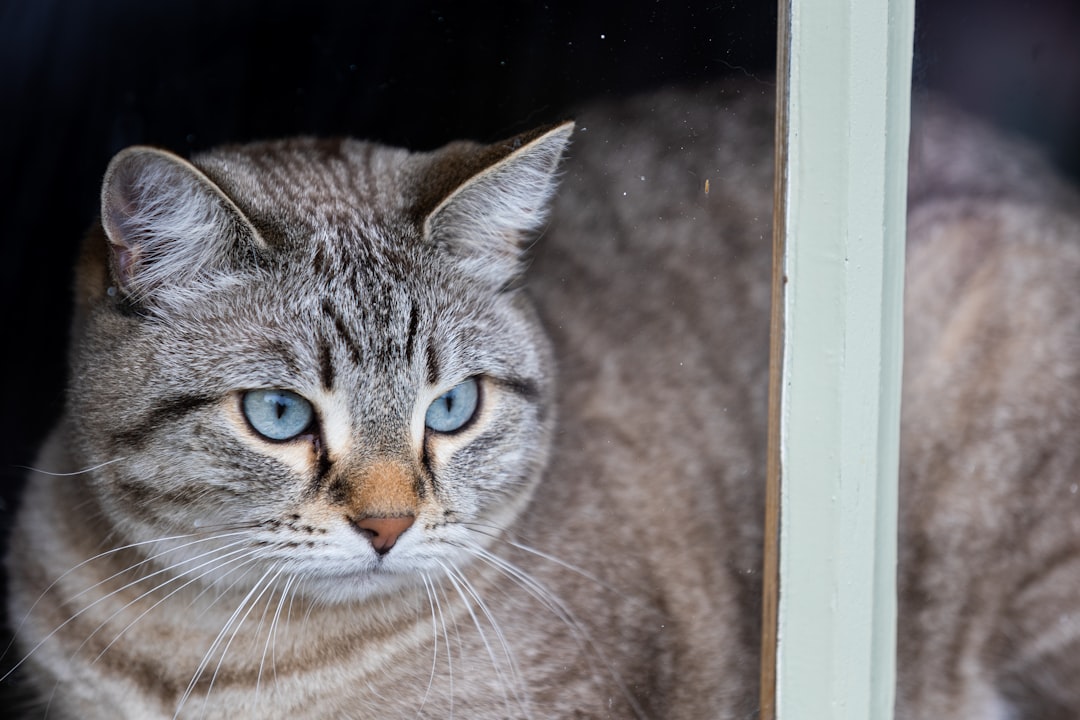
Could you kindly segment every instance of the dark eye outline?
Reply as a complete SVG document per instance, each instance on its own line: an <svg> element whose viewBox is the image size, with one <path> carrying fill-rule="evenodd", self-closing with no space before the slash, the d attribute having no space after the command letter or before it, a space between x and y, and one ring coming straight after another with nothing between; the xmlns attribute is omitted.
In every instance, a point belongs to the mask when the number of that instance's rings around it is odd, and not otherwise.
<svg viewBox="0 0 1080 720"><path fill-rule="evenodd" d="M479 416L484 400L483 384L480 377L474 376L465 379L455 385L449 390L443 393L433 400L425 411L425 431L437 435L450 436L462 433L472 426ZM470 416L460 425L450 430L440 430L430 427L427 422L427 414L432 406L439 400L463 385L470 382L474 384L476 391L476 400Z"/></svg>
<svg viewBox="0 0 1080 720"><path fill-rule="evenodd" d="M318 418L314 405L303 396L293 391L281 388L257 388L241 392L239 396L239 408L242 415L249 428L263 440L273 443L289 443L308 436L317 434ZM249 397L258 393L274 393L290 397L300 401L308 407L310 414L308 421L299 431L286 437L278 438L267 434L255 426L248 413L246 405Z"/></svg>

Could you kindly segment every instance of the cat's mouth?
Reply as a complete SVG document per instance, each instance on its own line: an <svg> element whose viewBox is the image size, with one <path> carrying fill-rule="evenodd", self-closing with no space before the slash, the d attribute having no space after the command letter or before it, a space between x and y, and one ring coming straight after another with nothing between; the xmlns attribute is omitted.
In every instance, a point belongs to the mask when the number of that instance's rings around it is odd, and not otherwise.
<svg viewBox="0 0 1080 720"><path fill-rule="evenodd" d="M362 601L376 597L390 595L411 588L424 586L428 573L415 567L403 567L389 557L380 557L373 561L358 563L354 568L337 568L307 574L303 581L309 593L323 601L333 603L344 603Z"/></svg>

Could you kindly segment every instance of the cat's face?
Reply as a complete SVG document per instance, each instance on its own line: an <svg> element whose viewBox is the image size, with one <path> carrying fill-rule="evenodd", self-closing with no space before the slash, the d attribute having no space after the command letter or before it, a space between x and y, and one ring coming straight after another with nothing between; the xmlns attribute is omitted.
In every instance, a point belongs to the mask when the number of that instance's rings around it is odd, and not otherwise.
<svg viewBox="0 0 1080 720"><path fill-rule="evenodd" d="M514 278L522 233L535 229L550 192L550 178L570 127L564 126L471 167L454 152L418 157L350 143L323 157L292 146L265 146L197 160L206 173L154 150L130 151L115 161L106 179L102 219L110 242L108 288L90 301L77 352L71 404L80 420L79 441L102 466L93 487L108 522L131 543L146 543L147 554L200 584L283 575L303 578L301 591L331 601L362 597L453 569L520 513L545 463L551 417L551 370L547 344L524 294L506 288ZM532 186L504 191L526 168ZM412 188L425 182L436 189L434 198Z"/></svg>

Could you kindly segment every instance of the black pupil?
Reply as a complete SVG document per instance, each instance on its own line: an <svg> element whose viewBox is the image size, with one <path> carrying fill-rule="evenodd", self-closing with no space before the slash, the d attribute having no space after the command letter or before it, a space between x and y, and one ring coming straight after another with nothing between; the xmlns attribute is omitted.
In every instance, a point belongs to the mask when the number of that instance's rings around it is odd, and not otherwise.
<svg viewBox="0 0 1080 720"><path fill-rule="evenodd" d="M276 399L274 405L277 419L281 419L284 415L288 409L288 404L284 401L280 399Z"/></svg>

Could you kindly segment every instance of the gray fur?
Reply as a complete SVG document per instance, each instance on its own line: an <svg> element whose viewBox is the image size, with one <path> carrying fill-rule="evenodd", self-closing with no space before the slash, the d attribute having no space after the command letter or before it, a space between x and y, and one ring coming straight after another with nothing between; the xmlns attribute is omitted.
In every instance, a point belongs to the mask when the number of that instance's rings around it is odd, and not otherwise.
<svg viewBox="0 0 1080 720"><path fill-rule="evenodd" d="M354 141L295 140L225 148L184 161L157 150L130 149L113 160L103 190L103 229L88 238L78 277L70 394L65 414L41 453L38 472L33 473L7 556L21 672L49 703L50 718L606 717L749 718L756 709L770 255L772 97L757 86L725 85L701 94L665 93L596 107L581 115L562 167L571 125L554 126L491 147L459 142L425 155ZM1078 606L1077 410L1080 391L1080 229L1075 192L1055 180L1040 159L956 114L928 105L913 122L903 434L899 718L1080 716ZM319 424L294 441L267 443L244 420L238 397L257 388L288 388L313 402ZM457 435L425 432L424 411L434 399L468 377L481 377L481 410ZM416 519L385 555L378 555L355 521L372 514Z"/></svg>

